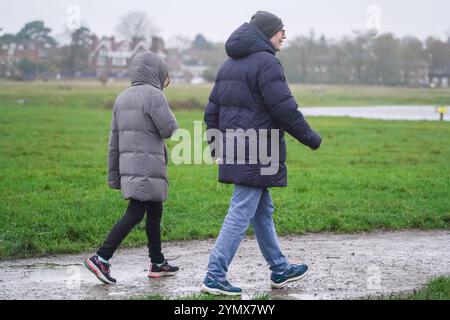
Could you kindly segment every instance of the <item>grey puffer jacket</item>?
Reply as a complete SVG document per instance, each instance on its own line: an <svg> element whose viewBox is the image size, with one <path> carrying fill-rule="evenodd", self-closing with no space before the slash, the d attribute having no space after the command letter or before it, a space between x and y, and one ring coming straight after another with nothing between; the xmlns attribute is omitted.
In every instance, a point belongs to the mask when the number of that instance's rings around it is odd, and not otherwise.
<svg viewBox="0 0 450 320"><path fill-rule="evenodd" d="M162 92L165 80L168 75L168 65L159 57L152 53L144 53L137 56L131 63L130 70L132 86L119 95L115 101L109 140L108 182L110 187L116 189L121 189L125 199L132 199L142 201L164 202L168 195L168 177L167 173L168 155L164 140L170 138L178 126L177 122L167 103L166 99Z"/></svg>

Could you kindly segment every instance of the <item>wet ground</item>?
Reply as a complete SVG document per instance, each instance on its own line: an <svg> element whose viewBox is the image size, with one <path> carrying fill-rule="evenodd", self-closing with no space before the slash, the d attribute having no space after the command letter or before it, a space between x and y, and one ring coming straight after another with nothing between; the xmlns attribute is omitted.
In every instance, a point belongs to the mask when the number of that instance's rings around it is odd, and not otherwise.
<svg viewBox="0 0 450 320"><path fill-rule="evenodd" d="M436 111L436 106L381 106L379 107L328 107L306 108L301 108L302 113L306 116L322 116L345 117L374 119L387 120L408 120L412 121L421 120L437 121L440 119L440 115ZM450 114L446 114L444 118L445 121L450 121Z"/></svg>
<svg viewBox="0 0 450 320"><path fill-rule="evenodd" d="M276 299L343 299L406 293L423 286L429 281L437 276L450 275L450 231L405 231L399 232L361 234L353 235L313 234L293 237L285 237L281 239L282 247L292 263L304 262L310 265L312 271L308 277L281 290L271 290L269 281L270 273L254 239L248 238L244 240L230 268L229 277L233 284L241 286L244 291L243 299L267 294ZM131 297L158 295L173 297L198 294L207 263L209 251L213 244L213 240L200 241L174 242L164 244L164 251L167 257L182 256L173 262L180 266L181 270L177 276L162 279L150 280L146 277L147 265L146 248L129 249L119 250L113 259L113 274L118 280L118 284L113 286L101 285L96 278L82 266L82 262L89 254L66 255L24 260L0 261L0 299L127 299Z"/></svg>

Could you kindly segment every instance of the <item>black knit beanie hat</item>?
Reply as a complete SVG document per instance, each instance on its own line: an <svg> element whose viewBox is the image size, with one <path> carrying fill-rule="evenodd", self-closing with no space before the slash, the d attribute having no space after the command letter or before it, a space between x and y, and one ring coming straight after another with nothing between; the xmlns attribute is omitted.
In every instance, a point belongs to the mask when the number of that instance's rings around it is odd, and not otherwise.
<svg viewBox="0 0 450 320"><path fill-rule="evenodd" d="M254 25L260 29L269 39L273 37L277 32L283 29L284 25L281 19L275 15L269 12L265 11L259 11L254 14L251 19L250 24Z"/></svg>

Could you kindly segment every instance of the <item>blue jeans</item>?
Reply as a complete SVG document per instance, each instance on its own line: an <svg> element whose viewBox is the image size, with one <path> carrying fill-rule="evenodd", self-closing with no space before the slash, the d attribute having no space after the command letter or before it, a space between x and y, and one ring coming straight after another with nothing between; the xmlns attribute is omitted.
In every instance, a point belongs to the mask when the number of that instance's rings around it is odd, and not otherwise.
<svg viewBox="0 0 450 320"><path fill-rule="evenodd" d="M220 234L210 255L207 276L215 280L222 281L226 280L228 268L239 246L245 235L250 223L252 224L260 249L272 272L282 272L289 269L290 265L286 258L282 253L280 247L274 224L273 217L274 206L268 189L249 187L247 186L235 185L234 192L228 213L224 221Z"/></svg>

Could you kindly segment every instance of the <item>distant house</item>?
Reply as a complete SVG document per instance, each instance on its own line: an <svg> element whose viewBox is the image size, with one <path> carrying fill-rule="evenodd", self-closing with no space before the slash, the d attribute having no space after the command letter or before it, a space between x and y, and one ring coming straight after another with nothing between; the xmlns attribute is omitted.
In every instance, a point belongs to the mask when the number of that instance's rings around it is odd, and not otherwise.
<svg viewBox="0 0 450 320"><path fill-rule="evenodd" d="M15 42L0 44L0 77L9 77L18 75L19 73L17 66L22 60L26 60L33 63L44 63L48 61L53 47L46 45L44 46L40 43L36 41L32 41L25 44ZM20 75L23 76L28 76L26 75Z"/></svg>
<svg viewBox="0 0 450 320"><path fill-rule="evenodd" d="M132 43L124 41L116 41L114 37L105 37L93 43L93 49L89 57L89 65L92 70L94 70L97 76L118 77L126 77L128 74L128 67L133 58L142 52L151 51L156 53L166 59L166 52L163 40L158 37L152 37L151 42L142 40L132 42Z"/></svg>
<svg viewBox="0 0 450 320"><path fill-rule="evenodd" d="M442 68L431 68L429 72L429 76L431 83L434 87L449 87L450 73L450 67L444 67Z"/></svg>
<svg viewBox="0 0 450 320"><path fill-rule="evenodd" d="M201 84L206 83L204 76L205 71L211 67L204 64L204 62L190 55L185 54L181 58L181 70L184 76L185 81L194 84Z"/></svg>
<svg viewBox="0 0 450 320"><path fill-rule="evenodd" d="M209 66L204 66L186 65L182 64L182 69L189 82L192 84L201 84L206 83L206 80L205 80L203 75L205 71L209 69Z"/></svg>
<svg viewBox="0 0 450 320"><path fill-rule="evenodd" d="M403 63L401 73L401 79L402 83L411 86L428 86L430 83L429 73L430 71L428 62L423 61L418 61L410 63Z"/></svg>
<svg viewBox="0 0 450 320"><path fill-rule="evenodd" d="M180 59L178 58L177 54L177 50L169 49L168 52L167 62L168 62L171 78L171 83L185 83L189 80L185 79L185 75L182 69L182 63Z"/></svg>
<svg viewBox="0 0 450 320"><path fill-rule="evenodd" d="M5 77L7 74L9 69L11 57L10 51L9 47L11 46L8 44L4 44L0 46L0 75L1 77Z"/></svg>

